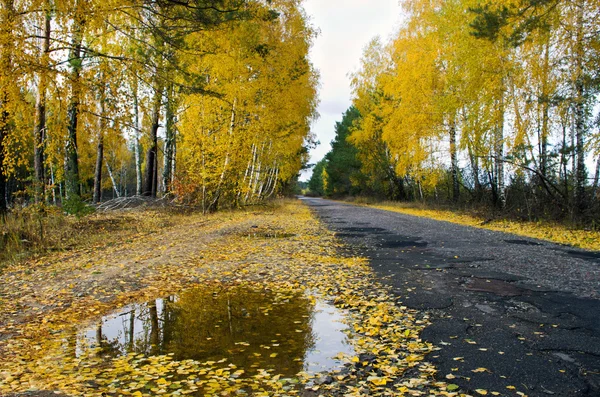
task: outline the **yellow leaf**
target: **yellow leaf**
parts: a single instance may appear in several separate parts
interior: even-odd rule
[[[388,379],[384,377],[381,377],[371,376],[366,379],[375,385],[380,386],[385,386],[387,383]]]

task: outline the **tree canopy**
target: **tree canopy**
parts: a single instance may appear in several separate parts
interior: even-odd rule
[[[424,1],[403,0],[407,19],[388,43],[376,39],[365,49],[361,67],[352,77],[354,92],[353,105],[361,115],[350,126],[351,134],[345,140],[353,145],[360,163],[360,170],[348,192],[357,187],[358,192],[392,198],[489,203],[498,208],[514,211],[530,218],[553,217],[597,218],[599,213],[600,131],[598,110],[600,46],[600,4],[597,0],[489,2],[478,0]],[[328,164],[337,156],[335,147],[326,158]],[[325,165],[328,180],[336,179]]]
[[[152,196],[171,194],[181,201],[201,205],[204,210],[261,200],[278,193],[284,185],[294,178],[306,161],[307,148],[313,141],[308,125],[315,116],[317,75],[307,57],[315,32],[309,23],[299,0],[222,0],[158,1],[138,0],[116,1],[81,0],[57,1],[50,0],[0,1],[0,210],[4,211],[19,197],[40,202],[70,203],[85,200],[101,201],[103,193],[115,196],[137,194]]]

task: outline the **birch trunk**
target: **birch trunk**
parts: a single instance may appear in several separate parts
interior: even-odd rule
[[[114,191],[117,197],[118,198],[122,197],[121,196],[120,192],[116,183],[115,178],[114,180],[114,175],[108,161],[105,161],[107,169],[113,188]]]
[[[600,172],[600,155],[599,155],[596,162],[596,168],[594,176],[593,187],[593,191],[594,197],[598,198],[599,196],[599,192]]]
[[[134,149],[135,159],[136,181],[136,195],[142,195],[143,184],[142,171],[141,150],[140,137],[141,125],[140,127],[139,109],[138,86],[139,83],[136,75],[133,87],[134,115]]]
[[[270,193],[269,194],[267,197],[271,197],[274,193],[277,186],[277,182],[279,170],[277,166],[275,173],[275,176],[273,180],[273,182]]]

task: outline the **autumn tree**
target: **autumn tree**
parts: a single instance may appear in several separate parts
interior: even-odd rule
[[[375,39],[365,50],[361,67],[352,77],[354,92],[353,104],[360,112],[348,141],[356,148],[362,166],[354,187],[366,181],[371,185],[373,195],[389,197],[389,186],[397,186],[398,196],[426,200],[487,203],[502,211],[512,211],[529,219],[568,216],[589,220],[600,215],[592,210],[600,208],[591,199],[599,184],[586,168],[596,160],[599,139],[594,124],[597,101],[599,48],[597,29],[600,24],[598,1],[583,0],[567,3],[552,0],[504,2],[483,2],[476,0],[429,1],[407,0],[403,3],[406,19],[388,44]],[[335,173],[326,173],[327,181],[336,179]]]

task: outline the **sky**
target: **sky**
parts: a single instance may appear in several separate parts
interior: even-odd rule
[[[304,7],[310,18],[310,23],[320,31],[310,54],[311,61],[320,73],[319,105],[318,110],[320,117],[312,126],[312,130],[321,144],[311,151],[310,163],[315,163],[323,158],[330,149],[330,142],[335,136],[335,122],[341,120],[343,112],[351,105],[351,91],[349,74],[359,69],[363,49],[375,36],[379,36],[385,41],[395,30],[401,19],[401,10],[398,0],[305,0]],[[308,180],[312,171],[302,173],[300,180]]]

